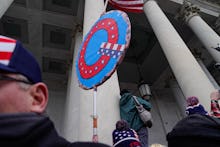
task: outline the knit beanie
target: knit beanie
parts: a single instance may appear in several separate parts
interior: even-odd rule
[[[132,129],[130,129],[128,124],[125,120],[121,120],[116,123],[116,128],[113,132],[112,135],[113,139],[113,143],[115,147],[124,147],[132,145],[132,146],[136,147],[140,147],[140,143],[136,132]]]

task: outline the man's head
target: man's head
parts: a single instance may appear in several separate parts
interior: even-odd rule
[[[122,119],[122,120],[117,121],[116,124],[116,129],[120,131],[127,130],[129,129],[129,125],[127,121]]]
[[[2,36],[0,36],[0,113],[5,113],[28,112],[33,112],[40,113],[44,112],[47,104],[48,98],[48,90],[46,85],[42,82],[41,75],[41,71],[39,65],[34,57],[25,49],[23,47],[19,42],[13,39]]]
[[[128,93],[130,92],[126,89],[122,89],[120,92],[120,94],[121,96],[126,93]]]

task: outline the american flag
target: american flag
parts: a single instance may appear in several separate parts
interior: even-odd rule
[[[129,12],[142,13],[143,11],[143,0],[109,0],[109,3],[115,8],[120,10]]]
[[[11,57],[16,45],[16,40],[14,40],[10,38],[5,37],[0,35],[0,63],[6,65],[8,65],[11,58]]]

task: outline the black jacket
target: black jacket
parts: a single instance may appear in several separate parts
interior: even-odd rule
[[[71,143],[66,140],[58,135],[51,120],[46,116],[33,113],[24,113],[22,114],[1,114],[0,117],[0,147],[108,147],[107,145],[96,143],[83,142],[79,142]]]
[[[171,132],[167,134],[168,147],[216,147],[220,147],[220,119],[216,118],[206,115],[196,114],[192,114],[194,115],[190,115],[178,122]]]

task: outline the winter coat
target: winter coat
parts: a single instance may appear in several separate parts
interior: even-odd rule
[[[136,131],[137,131],[144,126],[144,124],[140,117],[134,102],[133,97],[132,99],[133,95],[130,93],[125,93],[121,96],[120,103],[120,113],[121,119],[123,119],[127,121],[129,123],[130,127]],[[139,97],[137,97],[138,100],[143,106],[146,110],[150,111],[151,107],[151,104],[147,101]]]
[[[109,147],[106,145],[97,143],[79,142],[71,143],[66,140],[58,135],[51,120],[47,116],[34,113],[23,113],[21,114],[0,114],[0,147]]]

